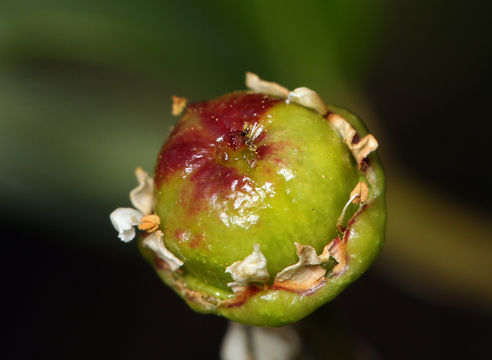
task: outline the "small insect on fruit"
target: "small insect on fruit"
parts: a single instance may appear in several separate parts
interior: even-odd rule
[[[277,84],[265,81],[247,72],[246,83],[249,90],[230,93],[213,100],[187,105],[186,99],[174,97],[173,115],[184,113],[159,153],[153,179],[141,169],[136,170],[139,185],[130,195],[134,208],[118,208],[110,216],[123,241],[129,241],[135,234],[134,225],[142,231],[138,243],[143,254],[166,284],[170,285],[194,310],[222,315],[232,320],[257,326],[280,326],[299,320],[333,298],[367,269],[381,250],[384,240],[386,213],[384,194],[384,174],[376,154],[377,142],[356,116],[343,109],[324,104],[316,92],[302,87],[291,91]]]

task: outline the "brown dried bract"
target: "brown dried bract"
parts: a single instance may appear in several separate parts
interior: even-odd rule
[[[185,98],[176,96],[172,96],[172,102],[173,100],[172,109],[172,114],[173,116],[177,116],[181,114],[185,108],[188,100]]]
[[[142,217],[140,224],[138,226],[139,230],[146,231],[149,233],[156,231],[159,228],[160,220],[159,216],[155,214],[153,214]]]
[[[327,120],[334,126],[342,137],[344,141],[351,151],[358,165],[359,169],[364,171],[367,164],[363,161],[370,153],[376,150],[378,146],[378,142],[372,134],[369,134],[360,139],[359,139],[356,131],[349,122],[338,114],[330,113],[327,116]]]
[[[315,289],[324,282],[324,275],[326,274],[326,270],[322,266],[318,265],[307,265],[300,269],[293,278],[285,280],[276,279],[273,285],[273,289],[283,289],[285,290],[304,293]]]
[[[363,203],[367,200],[369,191],[368,186],[363,182],[359,182],[355,187],[351,193],[349,198],[353,198],[352,203],[357,204]]]
[[[266,285],[261,287],[254,284],[249,284],[251,285],[241,287],[237,289],[232,298],[225,300],[221,302],[220,306],[227,307],[237,307],[242,305],[252,296],[266,289]]]
[[[352,146],[349,146],[360,168],[363,166],[363,160],[372,152],[376,150],[378,146],[378,142],[372,134],[368,134],[361,139],[356,144],[352,144]]]
[[[193,302],[199,304],[203,308],[209,310],[215,310],[219,304],[218,300],[210,296],[205,295],[200,292],[192,290],[187,288],[181,281],[177,280],[174,282],[174,286],[178,292],[182,294],[188,301]]]
[[[318,256],[315,249],[309,245],[302,245],[296,242],[297,254],[300,260],[295,264],[287,267],[277,274],[272,288],[278,288],[298,292],[303,292],[310,291],[318,287],[324,280],[324,276],[327,270],[320,265],[328,261],[330,255],[326,246],[322,253],[322,254]]]
[[[359,182],[353,189],[347,202],[343,208],[337,222],[337,227],[343,231],[343,224],[345,217],[346,211],[348,207],[351,203],[358,204],[362,204],[367,200],[369,192],[368,186],[363,182]]]
[[[342,241],[343,240],[338,237],[333,240],[329,245],[328,243],[330,256],[331,256],[336,260],[338,264],[332,269],[332,275],[338,275],[344,272],[347,268],[347,255],[345,250],[346,246],[346,242]]]
[[[352,143],[353,139],[356,134],[355,130],[350,123],[341,116],[337,114],[333,113],[329,113],[327,116],[327,120],[336,128],[338,132],[342,137],[344,141],[347,145]]]

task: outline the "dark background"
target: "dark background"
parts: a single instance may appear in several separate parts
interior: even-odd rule
[[[3,1],[0,5],[0,220],[2,227],[5,287],[3,358],[154,358],[216,358],[227,323],[223,318],[195,314],[158,278],[140,256],[134,243],[120,244],[107,216],[116,206],[128,206],[127,192],[134,186],[133,170],[138,164],[151,171],[156,154],[175,119],[170,116],[170,95],[186,96],[194,102],[242,87],[245,70],[292,88],[304,85],[317,90],[327,102],[343,106],[361,115],[380,142],[380,152],[388,176],[388,244],[372,269],[332,302],[299,324],[306,337],[306,351],[318,352],[311,330],[325,335],[327,357],[370,359],[458,358],[491,359],[491,223],[489,160],[491,57],[490,7],[480,1],[306,1],[301,4],[276,1],[227,2],[171,1]]]

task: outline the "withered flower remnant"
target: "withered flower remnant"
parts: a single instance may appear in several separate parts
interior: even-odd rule
[[[246,324],[264,326],[280,326],[299,320],[334,297],[366,270],[383,246],[386,215],[384,195],[384,175],[375,151],[379,145],[356,116],[343,109],[324,103],[315,91],[302,86],[291,91],[280,85],[260,79],[256,74],[246,73],[247,91],[237,91],[212,100],[188,105],[184,98],[173,97],[173,114],[183,114],[159,153],[153,179],[141,170],[137,170],[138,188],[132,191],[131,200],[135,208],[120,208],[111,214],[111,219],[122,240],[129,241],[135,234],[134,225],[142,232],[138,241],[142,253],[165,283],[172,287],[194,310],[218,314]]]

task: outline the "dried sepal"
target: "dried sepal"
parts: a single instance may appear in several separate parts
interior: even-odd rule
[[[226,273],[230,273],[234,282],[228,283],[228,286],[232,288],[234,292],[240,291],[244,287],[251,283],[256,283],[254,282],[263,283],[269,279],[269,274],[267,268],[267,260],[261,251],[259,244],[254,244],[254,251],[243,260],[234,262],[234,263],[226,268]]]
[[[146,237],[142,242],[143,245],[153,251],[155,255],[166,263],[169,267],[172,272],[176,270],[183,265],[183,262],[178,258],[170,251],[166,247],[163,240],[163,235],[161,231],[157,230]]]
[[[276,83],[263,80],[257,75],[248,71],[246,74],[246,86],[250,89],[256,92],[274,96],[285,98],[289,95],[289,91],[284,87]]]
[[[327,119],[336,129],[343,139],[343,140],[347,145],[351,144],[354,137],[356,135],[356,131],[348,121],[338,114],[330,113],[327,117]]]
[[[363,169],[364,160],[370,153],[376,150],[378,146],[378,142],[372,134],[369,134],[360,139],[356,136],[357,132],[348,121],[339,115],[338,114],[330,113],[327,117],[327,119],[336,129],[343,139],[346,144],[349,148],[357,163],[359,169]]]
[[[332,241],[325,247],[329,252],[330,256],[334,258],[337,261],[337,265],[332,269],[332,274],[336,276],[344,272],[347,268],[347,255],[345,250],[346,246],[346,242],[341,239],[342,238],[337,237]]]
[[[141,221],[138,226],[138,229],[144,231],[151,232],[156,231],[159,227],[160,223],[160,219],[158,215],[154,214],[150,214],[152,215],[147,215],[142,217]]]
[[[369,191],[367,184],[363,182],[359,182],[355,187],[351,193],[349,198],[353,198],[352,203],[357,204],[363,203],[367,200]]]
[[[286,98],[286,103],[293,102],[315,111],[322,115],[327,114],[327,109],[325,104],[316,92],[306,87],[300,87],[290,91],[286,88],[276,83],[263,80],[257,75],[248,71],[246,74],[246,86],[256,92],[279,97]]]
[[[210,310],[215,310],[220,303],[218,299],[214,297],[206,295],[201,292],[193,290],[187,287],[181,281],[177,280],[173,284],[176,290],[189,301],[200,305],[203,309]]]
[[[343,223],[348,206],[352,203],[357,204],[362,204],[367,200],[369,191],[367,184],[363,182],[359,182],[354,188],[351,193],[348,200],[342,210],[337,222],[337,227],[342,228]]]
[[[358,164],[360,168],[363,161],[371,152],[375,151],[378,147],[378,142],[372,134],[368,134],[361,139],[356,143],[351,145],[350,148]]]
[[[284,280],[276,279],[273,285],[274,288],[281,289],[285,289],[290,291],[299,292],[306,292],[317,288],[323,282],[326,271],[321,265],[305,265],[297,270],[295,274],[289,279]]]
[[[329,252],[324,250],[320,256],[317,255],[316,251],[312,246],[295,243],[299,260],[296,264],[287,267],[276,275],[273,287],[282,288],[294,291],[307,291],[314,288],[323,282],[326,271],[321,265],[329,260]]]
[[[145,215],[149,215],[153,211],[154,205],[154,183],[153,178],[148,175],[149,174],[139,167],[135,171],[135,175],[139,184],[139,185],[130,192],[130,199],[134,207],[140,211]]]
[[[316,92],[308,88],[304,87],[300,87],[295,89],[288,94],[287,102],[293,102],[315,111],[324,116],[327,112],[326,106],[322,100]]]
[[[118,208],[110,214],[110,218],[111,222],[115,228],[119,232],[118,237],[124,242],[130,242],[135,236],[135,231],[134,226],[138,225],[142,218],[143,214],[139,211],[135,209],[131,208]]]
[[[182,113],[186,106],[188,100],[185,98],[184,97],[172,96],[172,102],[173,100],[172,109],[172,115],[174,116],[178,116]]]

